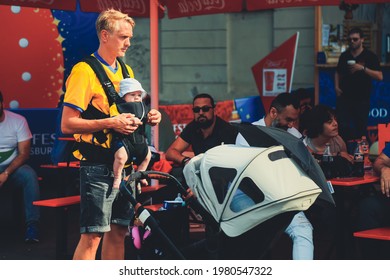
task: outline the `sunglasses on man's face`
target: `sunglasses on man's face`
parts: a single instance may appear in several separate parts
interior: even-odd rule
[[[202,110],[203,112],[207,112],[214,107],[208,106],[203,106],[201,107],[193,107],[192,109],[194,113],[198,113]]]
[[[353,38],[348,38],[348,41],[350,42],[354,41],[352,42],[358,42],[356,41],[360,40],[360,38],[352,37]]]

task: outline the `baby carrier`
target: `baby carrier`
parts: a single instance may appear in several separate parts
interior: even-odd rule
[[[123,113],[131,113],[141,120],[145,120],[147,113],[145,106],[142,102],[126,102],[118,95],[112,82],[108,77],[103,67],[96,57],[92,56],[87,56],[82,61],[88,64],[93,69],[103,88],[107,96],[110,107],[110,115],[106,115],[91,105],[89,105],[86,111],[82,113],[82,117],[88,119],[98,119],[111,117]],[[133,133],[127,136],[114,132],[114,136],[122,142],[126,150],[128,155],[134,156],[138,158],[143,158],[146,156],[147,150],[139,148],[147,148],[147,144],[145,142],[145,128],[143,124]],[[96,156],[96,149],[89,144],[81,143],[80,152],[90,160]],[[102,130],[93,134],[99,143],[105,143],[107,140],[107,136]],[[123,78],[128,78],[130,77],[126,66],[120,58],[116,59],[121,66]],[[130,163],[134,159],[129,156]],[[109,156],[113,156],[111,152]]]

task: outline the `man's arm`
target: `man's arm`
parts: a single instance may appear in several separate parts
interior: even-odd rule
[[[111,118],[89,120],[87,119],[82,119],[79,111],[68,106],[64,106],[62,115],[61,128],[62,132],[66,134],[85,133],[91,133],[103,130],[104,129],[112,129],[122,134],[126,134],[127,135],[134,132],[142,122],[132,114],[128,113],[121,114]]]
[[[29,139],[18,143],[18,154],[14,159],[4,171],[4,172],[0,174],[0,186],[1,186],[5,183],[9,176],[10,175],[17,169],[21,166],[28,160],[30,155],[31,139]]]
[[[383,79],[383,75],[382,71],[378,70],[369,69],[368,67],[365,67],[363,71],[369,76],[374,79],[380,81],[384,80]]]
[[[335,79],[334,80],[335,84],[335,88],[336,96],[340,96],[342,94],[342,90],[340,88],[340,75],[336,69],[335,75]]]
[[[167,150],[166,153],[166,159],[174,162],[177,164],[181,165],[184,159],[187,158],[187,157],[182,154],[190,145],[190,144],[185,141],[179,136],[176,139]]]
[[[380,176],[381,190],[383,194],[384,194],[388,197],[390,197],[390,158],[383,153],[381,153],[377,158],[374,163],[373,167],[375,172]]]

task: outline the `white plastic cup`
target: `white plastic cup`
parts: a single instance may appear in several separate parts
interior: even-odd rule
[[[356,64],[356,61],[354,60],[348,60],[347,63],[348,65],[352,65]]]

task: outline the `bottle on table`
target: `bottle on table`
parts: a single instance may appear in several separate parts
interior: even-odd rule
[[[365,169],[369,169],[372,168],[372,165],[369,159],[369,144],[367,140],[366,136],[362,136],[361,141],[361,151],[364,156],[364,167]]]
[[[362,143],[359,139],[358,141],[354,152],[354,163],[353,170],[354,176],[359,177],[364,177],[364,157]]]
[[[332,154],[330,150],[330,143],[326,143],[326,146],[324,152],[322,156],[321,166],[323,171],[326,178],[326,179],[330,179],[333,178],[332,166],[333,164],[334,159]]]

